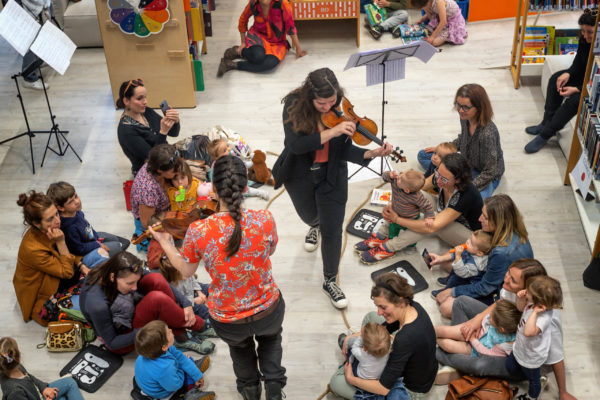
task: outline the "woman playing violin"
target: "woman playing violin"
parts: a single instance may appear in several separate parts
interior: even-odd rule
[[[310,73],[301,86],[286,95],[283,99],[284,106],[283,117],[285,136],[285,149],[273,168],[273,172],[276,182],[276,187],[284,185],[291,198],[298,215],[310,228],[305,238],[304,248],[308,251],[316,251],[321,234],[323,243],[321,248],[324,278],[323,289],[336,308],[345,308],[348,302],[344,294],[337,284],[336,279],[339,265],[342,239],[342,232],[348,188],[348,176],[347,161],[362,165],[368,165],[372,158],[389,155],[393,148],[387,143],[377,149],[367,150],[354,146],[350,137],[355,133],[356,125],[353,121],[343,121],[330,128],[326,128],[321,121],[321,117],[339,104],[344,94],[333,72],[327,68],[321,68]]]

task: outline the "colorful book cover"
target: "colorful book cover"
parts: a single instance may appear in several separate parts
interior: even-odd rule
[[[372,204],[370,205],[385,206],[391,201],[391,190],[390,190],[373,189],[373,191],[370,202]]]

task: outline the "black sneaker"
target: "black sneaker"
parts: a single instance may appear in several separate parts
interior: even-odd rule
[[[443,291],[445,289],[440,289],[438,290],[433,290],[431,293],[432,298],[435,300],[437,300],[437,295]]]
[[[532,135],[537,135],[541,133],[543,129],[544,126],[541,122],[540,124],[533,126],[526,127],[525,130],[526,133]]]
[[[305,237],[304,247],[306,251],[311,252],[315,251],[318,248],[320,236],[320,230],[318,226],[314,227],[311,227]]]
[[[325,280],[322,286],[323,290],[329,297],[334,307],[341,309],[346,308],[348,304],[348,301],[342,290],[341,290],[336,281],[336,277],[332,277],[331,279]]]
[[[342,333],[338,336],[338,345],[340,349],[343,349],[343,345],[345,340],[348,334]]]
[[[368,29],[368,30],[371,35],[375,40],[379,40],[382,35],[382,28],[378,25],[374,25],[376,26],[370,26]]]
[[[266,399],[269,400],[282,400],[286,398],[285,394],[282,390],[282,386],[281,382],[277,381],[265,381],[264,385],[265,389]]]
[[[401,36],[401,31],[398,25],[392,29],[391,33],[394,38],[400,38]]]
[[[445,288],[447,285],[448,279],[447,275],[446,277],[439,277],[436,282],[437,282],[440,286]]]

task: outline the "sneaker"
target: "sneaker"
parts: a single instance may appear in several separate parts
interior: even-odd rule
[[[183,397],[184,400],[212,400],[216,397],[215,392],[209,391],[203,391],[197,388],[194,388],[185,393]]]
[[[344,342],[347,336],[347,334],[345,333],[341,333],[338,337],[338,345],[341,350],[343,347]]]
[[[533,126],[526,127],[525,130],[526,133],[532,135],[537,135],[541,133],[543,129],[544,126],[541,122],[540,124]]]
[[[257,190],[257,192],[256,192],[258,197],[263,200],[268,201],[270,198],[269,194],[266,191],[262,190]]]
[[[438,370],[434,383],[436,385],[447,385],[452,381],[456,379],[460,378],[460,374],[455,368],[448,366],[444,366]]]
[[[438,289],[440,290],[435,290],[431,291],[431,295],[434,300],[438,299],[437,298],[437,295],[443,291],[444,290],[446,289]]]
[[[389,252],[384,248],[382,244],[369,250],[360,253],[360,261],[366,264],[374,264],[378,262],[391,257],[395,255],[395,252]]]
[[[240,389],[238,389],[244,400],[260,400],[261,394],[262,389],[260,383],[258,385],[254,385],[244,386]]]
[[[203,373],[209,368],[210,364],[210,358],[207,354],[197,360],[193,360],[197,368]]]
[[[531,398],[527,395],[529,394],[522,394],[518,396],[514,399],[517,400],[536,400]]]
[[[541,391],[543,391],[547,385],[548,383],[548,377],[546,375],[542,375],[540,378],[541,387]]]
[[[378,246],[383,243],[387,241],[387,237],[386,239],[379,239],[377,235],[373,232],[368,238],[354,245],[355,250],[359,252],[367,251],[373,248]]]
[[[264,381],[265,393],[265,398],[268,400],[281,400],[286,397],[282,390],[282,383],[278,381]]]
[[[438,285],[445,288],[447,285],[448,280],[448,276],[444,277],[439,277],[436,281]]]
[[[318,248],[320,236],[320,230],[318,226],[314,227],[311,227],[305,237],[304,247],[306,251],[311,252],[315,251]]]
[[[332,277],[331,279],[325,280],[322,286],[323,290],[329,297],[334,307],[341,309],[348,307],[348,301],[345,296],[343,292],[338,285],[336,281],[336,277]]]
[[[217,73],[217,77],[221,77],[227,72],[234,69],[237,69],[237,63],[231,60],[225,59],[226,58],[221,58]]]
[[[383,33],[381,27],[378,25],[374,25],[376,26],[370,26],[369,25],[368,30],[371,35],[375,40],[379,40]]]
[[[204,330],[200,331],[191,331],[190,334],[194,337],[201,340],[209,338],[216,338],[218,337],[213,327],[206,327]]]
[[[238,58],[240,58],[240,56],[238,53],[238,46],[234,46],[232,47],[227,49],[224,53],[223,58],[227,60],[234,60]]]
[[[215,344],[207,340],[200,340],[196,338],[192,337],[184,342],[179,342],[175,341],[174,346],[178,349],[182,351],[193,351],[199,354],[204,355],[209,354],[213,352],[215,347]]]
[[[41,78],[37,80],[32,82],[24,80],[22,86],[26,88],[37,90],[43,90],[45,86],[45,90],[49,89],[49,85],[46,83],[42,83],[42,82]]]
[[[546,145],[547,141],[547,140],[543,138],[539,135],[538,135],[533,139],[526,145],[524,149],[526,153],[530,154],[538,152],[538,151]]]
[[[394,38],[400,38],[401,36],[401,31],[398,25],[392,29],[391,33]]]

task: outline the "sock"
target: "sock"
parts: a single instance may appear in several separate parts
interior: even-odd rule
[[[387,248],[386,243],[382,243],[381,245],[385,251],[389,252],[393,252],[391,251]]]
[[[384,234],[376,233],[376,237],[380,240],[382,240],[386,239],[386,236],[382,235]]]

